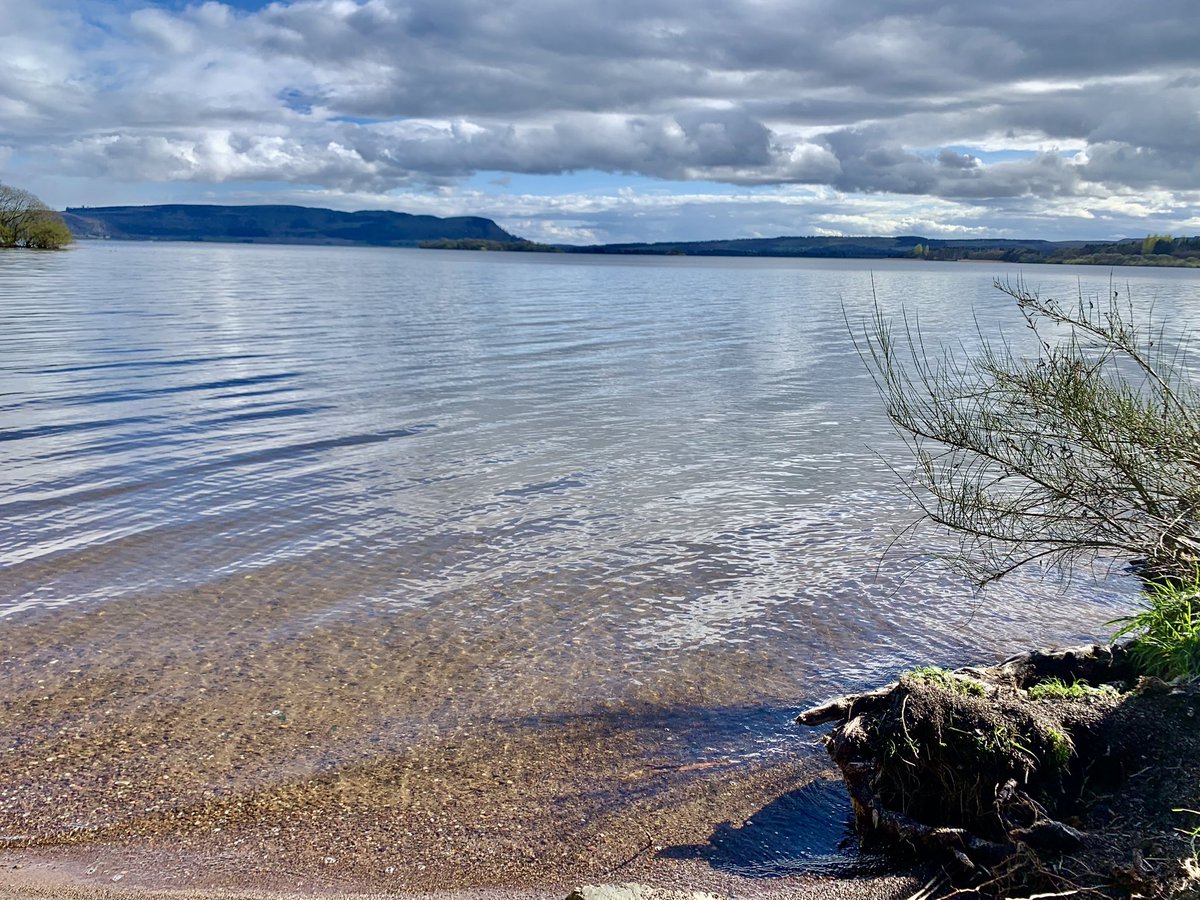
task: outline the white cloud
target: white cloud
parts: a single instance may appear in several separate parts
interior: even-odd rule
[[[738,4],[723,0],[618,0],[601,5],[528,0],[502,5],[476,0],[282,0],[248,13],[217,2],[170,6],[93,0],[46,0],[35,4],[0,4],[0,32],[9,36],[0,63],[0,144],[16,148],[4,162],[4,178],[83,191],[62,203],[110,193],[113,179],[144,189],[145,183],[213,185],[271,182],[394,203],[396,191],[452,185],[476,171],[553,175],[593,169],[684,182],[828,186],[844,209],[840,220],[811,205],[811,228],[836,222],[877,232],[924,217],[885,214],[871,227],[846,205],[855,198],[885,196],[903,208],[937,197],[980,217],[976,223],[930,223],[922,230],[1102,222],[1105,229],[1143,214],[1183,223],[1197,218],[1191,188],[1200,182],[1200,79],[1194,75],[1200,20],[1183,0],[1158,2],[1152,16],[1134,16],[1117,0],[1014,1],[1001,8],[895,0]],[[746,194],[736,200],[748,230],[757,204]],[[996,150],[1036,151],[1026,158],[988,161]],[[1109,202],[1135,192],[1158,197],[1153,203]],[[585,223],[570,226],[576,234],[609,232]]]

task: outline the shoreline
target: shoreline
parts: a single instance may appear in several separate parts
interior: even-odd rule
[[[632,882],[763,900],[802,895],[837,900],[889,900],[910,894],[914,879],[898,872],[830,871],[855,862],[849,855],[815,860],[808,874],[794,869],[806,849],[833,857],[848,820],[848,798],[825,756],[805,750],[805,733],[797,728],[796,752],[764,760],[723,758],[697,764],[669,758],[627,722],[623,728],[604,718],[586,718],[530,732],[458,734],[447,741],[297,780],[236,789],[224,798],[194,799],[156,812],[127,815],[130,807],[149,810],[162,801],[162,766],[139,771],[120,758],[104,764],[107,775],[85,786],[78,770],[26,775],[34,780],[7,792],[6,841],[0,852],[0,899],[25,898],[265,898],[344,896],[482,900],[561,900],[579,885]],[[103,804],[105,824],[76,831],[68,823]],[[21,794],[35,804],[14,817]],[[654,723],[659,736],[686,732]],[[62,802],[36,801],[48,789]],[[66,779],[78,779],[75,794],[67,792]],[[28,844],[11,839],[28,834]]]
[[[915,871],[852,877],[790,876],[767,878],[725,875],[693,865],[673,866],[656,872],[653,866],[633,866],[608,878],[557,879],[534,885],[464,887],[424,892],[374,887],[348,882],[303,880],[289,887],[268,881],[164,887],[153,874],[136,870],[145,860],[75,849],[70,852],[28,855],[0,854],[0,900],[315,900],[557,900],[580,896],[587,900],[786,900],[802,897],[818,900],[900,900],[911,895],[923,882]]]
[[[804,808],[803,799],[791,801],[798,779],[809,777],[808,785],[842,798],[844,786],[803,764],[752,768],[747,771],[701,770],[697,779],[680,788],[685,797],[660,797],[648,804],[629,801],[605,812],[592,837],[611,837],[610,846],[590,847],[571,820],[573,811],[542,803],[513,843],[500,847],[476,847],[431,869],[416,861],[446,850],[439,834],[427,832],[414,844],[409,837],[404,850],[382,847],[375,853],[322,857],[317,849],[330,837],[320,826],[295,833],[280,847],[251,846],[246,837],[257,829],[236,824],[160,835],[131,833],[68,843],[0,850],[0,898],[155,898],[189,900],[193,897],[268,898],[336,896],[482,900],[561,900],[581,885],[631,883],[754,900],[801,896],[840,900],[892,900],[912,893],[916,879],[903,871],[857,866],[852,856],[844,856],[840,873],[826,860],[824,872],[817,860],[808,872],[791,870],[804,848],[799,845],[772,865],[772,853],[796,835],[778,834]],[[715,798],[723,809],[740,810],[737,821],[713,822],[709,810]],[[502,851],[507,859],[488,859],[487,851]],[[817,827],[800,821],[810,840]],[[541,829],[527,827],[532,819],[540,820]]]

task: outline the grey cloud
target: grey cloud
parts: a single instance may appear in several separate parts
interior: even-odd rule
[[[948,198],[976,200],[1026,196],[1048,198],[1071,195],[1077,192],[1083,179],[1079,166],[1052,152],[1044,152],[1030,158],[984,166],[974,157],[945,149],[935,156],[924,156],[889,142],[885,136],[869,129],[830,132],[825,139],[840,164],[840,173],[832,183],[842,191],[928,195]]]
[[[168,136],[111,134],[76,140],[57,150],[59,164],[65,173],[131,179],[259,180],[272,177],[336,185],[349,189],[372,188],[382,190],[461,177],[482,169],[533,174],[558,174],[586,168],[617,172],[639,172],[663,178],[684,179],[707,176],[735,182],[790,181],[821,182],[831,177],[837,162],[820,147],[777,146],[765,126],[735,109],[692,110],[679,116],[567,116],[552,124],[521,127],[510,125],[484,126],[460,121],[447,125],[393,123],[382,127],[330,122],[310,130],[304,142],[286,134],[263,134],[241,127],[219,131],[183,130]]]
[[[79,15],[76,0],[48,0],[22,9],[0,5],[0,28],[32,51],[0,59],[0,143],[84,177],[209,181],[276,180],[358,190],[448,183],[480,170],[543,174],[592,169],[678,180],[714,180],[746,185],[816,184],[849,194],[947,198],[1001,209],[1025,199],[1102,198],[1123,190],[1189,191],[1198,181],[1194,149],[1200,145],[1200,79],[1195,74],[1200,22],[1190,1],[1164,0],[1139,11],[1115,0],[1013,0],[1005,4],[887,0],[734,3],[730,0],[616,0],[597,5],[548,0],[283,0],[249,14],[212,2],[172,9],[91,6],[92,19]],[[1025,159],[986,163],[983,148],[1016,144],[1041,151]],[[1084,150],[1087,159],[1066,160],[1059,150]]]
[[[694,110],[679,115],[675,118],[690,143],[695,147],[698,165],[706,167],[715,166],[766,166],[772,163],[771,133],[762,123],[737,110],[722,110],[712,111]]]
[[[1184,4],[1160,4],[1152,17],[1131,17],[1125,5],[1095,1],[1076,19],[1068,10],[1074,4],[1016,3],[1006,16],[969,4],[885,3],[873,0],[836,7],[830,3],[762,4],[668,0],[650,3],[567,4],[546,0],[500,5],[472,0],[373,0],[355,5],[307,0],[270,6],[260,14],[208,26],[210,35],[266,57],[302,62],[330,73],[329,92],[341,110],[383,117],[540,113],[551,110],[641,109],[687,101],[722,99],[784,108],[798,96],[837,89],[844,103],[892,98],[900,115],[909,105],[1040,77],[1078,78],[1192,66],[1200,30]],[[184,25],[198,27],[196,12],[183,15]]]
[[[1166,188],[1185,192],[1194,191],[1200,183],[1200,159],[1194,150],[1167,150],[1118,142],[1101,142],[1088,147],[1089,160],[1085,168],[1089,177],[1096,181],[1108,184],[1117,184],[1136,189]]]
[[[949,149],[943,149],[937,156],[937,163],[941,166],[951,169],[961,170],[978,168],[979,164],[978,158],[968,154],[961,154]]]
[[[1163,91],[1157,103],[1127,102],[1123,104],[1112,104],[1087,136],[1089,141],[1098,143],[1119,142],[1129,145],[1151,147],[1163,152],[1196,155],[1200,147],[1200,91],[1176,91]]]

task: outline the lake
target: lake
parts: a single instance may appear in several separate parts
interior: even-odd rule
[[[850,336],[873,306],[917,317],[925,334],[971,347],[982,334],[1021,330],[1014,304],[991,281],[1020,275],[1045,294],[1109,291],[1107,269],[909,262],[556,256],[352,248],[86,243],[60,254],[0,253],[0,651],[7,689],[0,720],[10,746],[0,759],[0,839],[105,849],[95,878],[132,871],[147,883],[196,868],[177,883],[390,884],[411,889],[512,884],[605,871],[652,839],[662,860],[741,875],[801,868],[829,850],[748,837],[737,852],[712,851],[717,824],[744,821],[787,795],[795,834],[839,818],[796,787],[831,775],[815,737],[791,724],[798,708],[835,693],[889,679],[905,665],[989,661],[1036,644],[1100,639],[1131,601],[1122,578],[1061,582],[1024,573],[981,596],[931,559],[940,537],[892,543],[914,516],[890,468],[907,464]],[[1113,282],[1181,325],[1195,320],[1200,272],[1121,269]]]

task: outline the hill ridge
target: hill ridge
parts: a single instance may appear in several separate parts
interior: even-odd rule
[[[288,204],[185,204],[128,205],[97,207],[67,207],[62,216],[74,235],[80,239],[103,239],[340,245],[415,246],[422,241],[438,239],[479,239],[506,243],[521,240],[496,224],[493,220],[474,216],[444,218],[386,210],[360,210],[351,212]]]

